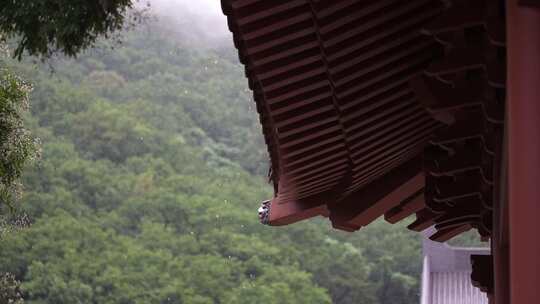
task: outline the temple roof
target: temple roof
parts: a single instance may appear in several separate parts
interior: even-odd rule
[[[421,304],[488,304],[488,299],[485,293],[475,286],[471,279],[471,275],[473,271],[471,264],[471,256],[488,256],[490,252],[489,248],[474,248],[454,247],[424,239],[423,242],[423,255],[424,257],[422,279]]]
[[[490,228],[486,220],[493,188],[493,160],[497,155],[497,141],[504,115],[497,98],[504,88],[504,72],[498,63],[504,62],[504,28],[492,18],[501,12],[486,2],[419,0],[402,1],[396,0],[272,0],[222,0],[222,6],[253,93],[271,160],[271,178],[275,191],[274,197],[260,209],[262,219],[271,225],[282,225],[319,215],[328,217],[336,228],[353,232],[383,215],[392,224],[416,212],[417,220],[409,228],[421,230],[434,224],[439,228],[434,238],[442,241],[474,227],[487,236]]]

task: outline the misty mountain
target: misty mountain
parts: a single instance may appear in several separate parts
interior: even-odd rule
[[[106,41],[75,59],[58,58],[50,61],[54,73],[44,64],[11,62],[11,67],[34,84],[28,124],[43,143],[41,161],[24,174],[25,194],[21,202],[22,210],[32,217],[33,225],[16,233],[1,234],[0,271],[13,273],[22,283],[23,295],[27,303],[262,303],[368,303],[412,303],[417,301],[420,255],[418,237],[401,226],[378,222],[356,234],[345,234],[331,229],[326,222],[315,220],[281,228],[263,226],[258,221],[256,212],[260,202],[272,196],[272,188],[266,183],[267,156],[254,103],[231,41],[223,24],[213,26],[214,19],[199,16],[207,7],[184,9],[189,1],[165,1],[155,9],[173,13],[125,34],[120,45]]]

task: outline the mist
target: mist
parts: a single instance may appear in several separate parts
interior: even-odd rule
[[[168,31],[177,35],[182,39],[190,43],[194,43],[200,46],[215,47],[219,47],[223,45],[232,45],[232,37],[227,25],[227,20],[221,9],[220,0],[149,0],[144,2],[144,4],[149,3],[149,13],[154,16],[158,23]]]

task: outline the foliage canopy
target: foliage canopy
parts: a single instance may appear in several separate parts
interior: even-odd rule
[[[21,187],[19,180],[26,164],[36,157],[38,153],[38,144],[25,127],[23,115],[27,111],[29,106],[28,101],[31,90],[31,86],[13,73],[5,66],[0,57],[0,216],[6,207],[13,208],[12,202],[20,195]]]
[[[333,231],[325,222],[316,220],[281,228],[269,228],[259,224],[256,213],[258,202],[272,195],[263,178],[267,169],[267,158],[255,109],[235,52],[230,46],[214,50],[195,48],[152,28],[142,28],[125,36],[124,44],[113,51],[106,47],[80,55],[77,59],[53,59],[55,74],[27,63],[12,62],[11,68],[33,82],[31,114],[27,121],[44,143],[40,165],[27,170],[23,178],[26,189],[21,205],[34,220],[33,226],[14,233],[4,233],[0,242],[0,270],[12,273],[21,284],[22,293],[28,303],[228,303],[232,304],[331,303],[402,304],[416,302],[420,261],[418,238],[403,227],[377,222],[356,235]]]
[[[8,38],[18,37],[18,45],[13,55],[20,59],[25,51],[32,55],[47,57],[56,52],[70,56],[74,56],[94,44],[99,37],[110,35],[120,30],[131,22],[137,22],[141,16],[137,14],[129,15],[128,11],[133,8],[134,0],[45,0],[41,1],[29,0],[3,0],[0,9],[0,33],[4,33]]]

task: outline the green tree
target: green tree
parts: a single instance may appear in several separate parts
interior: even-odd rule
[[[28,163],[38,155],[38,144],[36,140],[25,127],[23,116],[28,109],[28,102],[31,86],[13,73],[5,66],[0,57],[0,214],[5,213],[5,209],[8,207],[12,209],[15,198],[19,197],[21,190],[20,178],[24,168]]]
[[[15,276],[9,273],[0,273],[0,304],[20,304],[24,303],[20,289],[20,282],[16,280]]]
[[[8,38],[14,37],[18,38],[18,45],[13,54],[20,60],[25,50],[30,55],[49,56],[58,51],[69,56],[75,56],[83,50],[93,45],[99,37],[107,36],[119,31],[130,22],[138,22],[141,14],[136,14],[129,18],[128,12],[133,6],[134,0],[93,0],[89,1],[55,0],[40,1],[24,0],[5,0],[0,8],[0,31]]]

